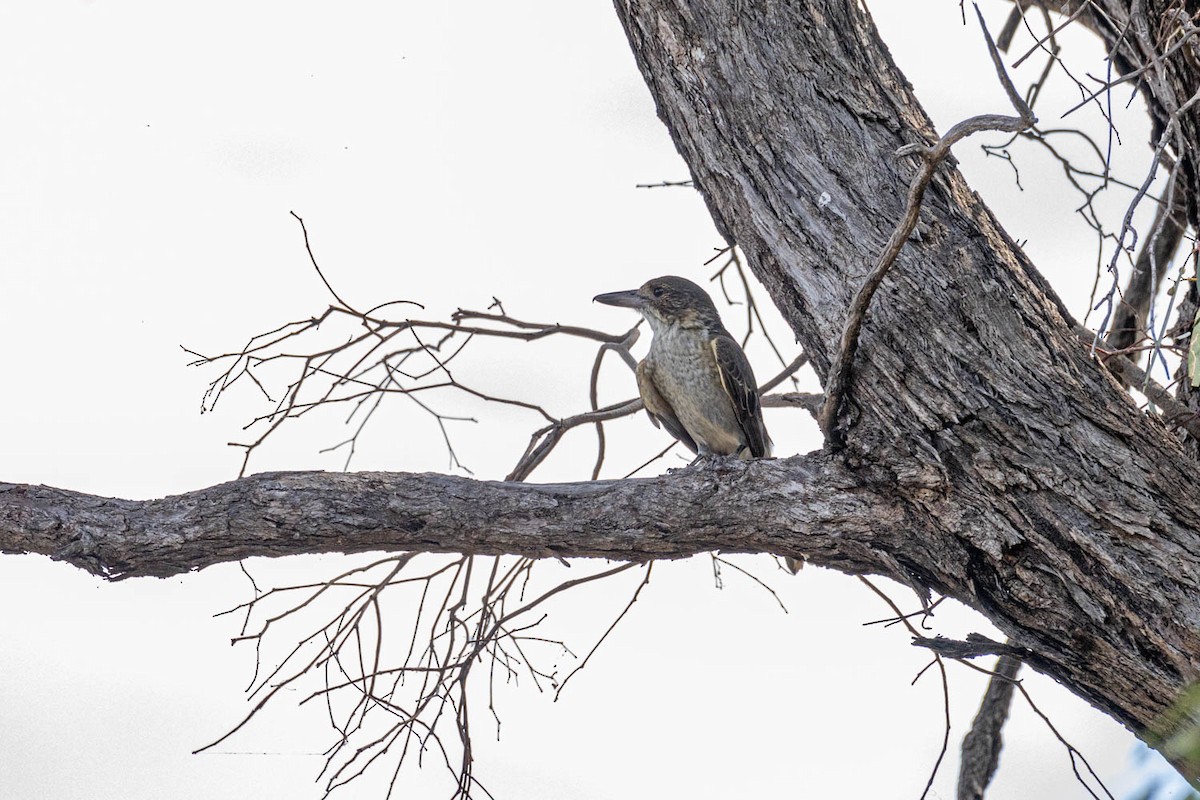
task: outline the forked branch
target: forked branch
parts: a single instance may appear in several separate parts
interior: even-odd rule
[[[1016,132],[1028,129],[1036,123],[1036,117],[1012,84],[977,5],[976,13],[998,76],[1019,116],[1015,117],[992,114],[979,115],[957,123],[933,146],[911,145],[901,149],[896,155],[917,155],[921,160],[921,168],[909,187],[904,215],[892,233],[882,253],[850,304],[841,338],[825,382],[825,400],[817,419],[827,442],[835,447],[840,445],[841,435],[837,430],[837,422],[850,381],[852,368],[862,326],[874,295],[916,227],[924,195],[937,170],[956,143],[972,134],[983,131],[999,131]]]

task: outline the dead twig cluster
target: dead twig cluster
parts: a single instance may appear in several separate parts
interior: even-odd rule
[[[1075,779],[1094,800],[1115,800],[1113,795],[1085,757],[1057,728],[1035,702],[1021,680],[1016,677],[1021,664],[1036,655],[1023,648],[995,641],[977,634],[970,634],[965,641],[923,636],[910,620],[920,616],[923,629],[934,609],[946,598],[941,598],[917,611],[905,614],[891,597],[870,580],[861,576],[859,580],[887,604],[896,615],[886,620],[868,622],[864,624],[902,624],[911,636],[913,645],[933,650],[933,660],[913,678],[913,685],[933,666],[937,666],[941,677],[944,706],[944,725],[942,746],[920,799],[928,797],[948,749],[951,729],[949,680],[944,661],[952,660],[989,677],[989,683],[973,726],[963,740],[957,796],[961,800],[980,800],[996,769],[1002,744],[1001,736],[1014,690],[1018,692],[1067,752]],[[974,665],[967,659],[994,654],[1000,654],[996,669],[990,670]]]
[[[321,703],[334,734],[321,776],[327,794],[371,772],[384,775],[390,795],[404,765],[433,758],[450,772],[456,798],[490,796],[473,774],[472,707],[483,695],[498,733],[497,687],[523,681],[557,696],[631,610],[649,581],[653,564],[608,565],[565,580],[528,558],[471,556],[450,557],[408,554],[391,555],[327,580],[260,591],[252,579],[254,598],[230,611],[243,614],[242,630],[234,642],[254,644],[256,669],[248,693],[253,706],[242,722],[201,750],[219,746],[244,727],[284,691],[305,690],[301,704]],[[253,453],[290,422],[322,408],[346,407],[350,435],[326,450],[345,450],[347,468],[367,427],[388,398],[410,402],[438,424],[452,467],[461,467],[450,433],[450,424],[475,419],[443,411],[442,399],[452,393],[524,410],[542,421],[506,479],[526,480],[575,428],[594,426],[597,444],[591,477],[598,478],[606,458],[605,423],[642,410],[640,398],[601,405],[599,379],[604,359],[612,353],[632,370],[639,327],[617,334],[571,325],[532,322],[510,315],[497,299],[484,311],[459,309],[446,321],[391,316],[397,308],[422,308],[409,300],[387,303],[362,311],[349,304],[330,283],[315,257],[304,221],[297,215],[310,261],[334,300],[320,315],[292,322],[250,339],[242,349],[208,357],[188,349],[196,365],[222,368],[205,393],[201,410],[210,411],[238,383],[253,386],[272,406],[247,425],[257,436],[244,444],[243,474]],[[554,337],[580,340],[596,347],[589,376],[587,410],[558,416],[531,397],[496,393],[458,377],[459,358],[477,339],[529,343]],[[591,649],[579,659],[564,641],[541,633],[555,599],[631,570],[641,570],[642,578]],[[768,393],[792,377],[808,360],[802,355],[787,362],[769,338],[738,254],[725,249],[726,261],[713,279],[737,275],[747,311],[747,336],[761,331],[781,361],[782,370],[761,388]],[[767,395],[764,406],[816,409],[820,397],[793,391]],[[745,574],[779,600],[766,584],[736,565],[714,556],[714,562]],[[270,654],[281,641],[287,648],[277,659]],[[271,388],[282,373],[286,382],[281,392]],[[664,456],[668,446],[634,472]]]
[[[412,553],[389,556],[347,571],[330,580],[272,589],[225,613],[244,615],[241,631],[233,643],[254,643],[256,669],[247,694],[255,704],[240,724],[197,752],[217,747],[247,725],[271,701],[283,691],[303,691],[301,704],[320,703],[336,736],[326,751],[322,776],[326,795],[374,770],[384,773],[390,797],[404,765],[432,758],[451,773],[455,798],[488,795],[474,775],[470,704],[479,697],[472,687],[479,682],[498,732],[497,688],[527,680],[540,692],[559,692],[568,679],[586,665],[591,653],[563,678],[559,661],[575,657],[564,642],[541,634],[549,601],[562,593],[636,569],[643,575],[617,619],[596,643],[597,647],[624,616],[649,580],[652,564],[607,566],[538,590],[542,582],[533,577],[534,560],[526,558],[418,556]],[[265,666],[269,633],[294,645],[272,668]],[[398,641],[395,632],[403,630],[409,634]]]
[[[1067,180],[1082,199],[1076,211],[1096,233],[1096,269],[1088,312],[1103,312],[1092,339],[1096,349],[1125,351],[1136,363],[1141,352],[1149,353],[1145,381],[1125,384],[1147,395],[1160,394],[1146,380],[1159,367],[1169,376],[1179,359],[1163,357],[1173,349],[1165,345],[1178,292],[1185,287],[1186,258],[1178,264],[1164,314],[1157,311],[1162,288],[1188,235],[1186,220],[1188,189],[1178,177],[1183,155],[1190,149],[1182,134],[1181,119],[1197,104],[1196,96],[1176,99],[1164,82],[1173,61],[1197,59],[1200,52],[1200,15],[1182,2],[1172,2],[1152,26],[1123,25],[1106,16],[1099,5],[1090,1],[1065,3],[1042,0],[1016,0],[999,41],[999,49],[1007,51],[1021,25],[1035,41],[1012,66],[1016,67],[1038,51],[1047,55],[1044,69],[1025,94],[1032,106],[1054,67],[1077,88],[1080,100],[1060,114],[1066,119],[1086,107],[1095,108],[1104,120],[1107,143],[1103,145],[1081,128],[1031,128],[998,145],[983,145],[984,152],[1008,161],[1020,187],[1020,175],[1011,146],[1017,139],[1037,144],[1059,163]],[[1128,86],[1127,107],[1140,92],[1150,91],[1164,105],[1155,123],[1150,161],[1141,179],[1119,180],[1112,171],[1113,144],[1121,141],[1114,119],[1114,90]],[[1071,24],[1082,24],[1108,41],[1103,74],[1078,76],[1062,61],[1058,35]],[[1133,192],[1118,226],[1110,226],[1096,203],[1100,195],[1114,187]],[[1149,200],[1157,207],[1147,235],[1141,235],[1133,220],[1143,202]],[[1091,164],[1081,166],[1080,157],[1053,142],[1066,139],[1079,144]],[[1027,14],[1032,9],[1039,14],[1045,33],[1036,33]],[[1136,67],[1130,57],[1135,44],[1147,57]],[[1055,25],[1051,12],[1064,15]],[[1187,415],[1172,413],[1177,423]],[[1149,409],[1162,406],[1154,398]],[[1107,273],[1107,289],[1100,290]]]
[[[214,410],[222,397],[240,383],[250,384],[273,406],[244,426],[258,434],[248,442],[230,443],[245,452],[239,476],[248,469],[251,456],[287,423],[319,410],[345,406],[350,435],[322,450],[345,452],[343,468],[350,468],[364,431],[387,399],[404,399],[435,421],[447,450],[450,467],[472,472],[459,458],[450,432],[452,423],[478,422],[475,418],[441,411],[440,400],[453,393],[479,401],[522,409],[544,421],[505,479],[524,480],[554,451],[568,432],[582,426],[595,426],[597,445],[592,477],[599,478],[606,454],[604,423],[637,413],[643,408],[638,397],[600,406],[598,382],[604,357],[613,352],[632,370],[637,364],[630,350],[639,339],[638,326],[618,335],[574,325],[534,322],[510,316],[496,298],[486,311],[458,309],[448,321],[391,317],[388,312],[402,306],[423,307],[411,300],[391,301],[361,312],[345,302],[327,279],[312,250],[304,221],[296,214],[311,262],[335,301],[319,315],[291,322],[251,338],[240,350],[207,356],[185,347],[193,366],[222,367],[202,397],[202,413]],[[511,396],[483,389],[458,377],[455,362],[477,340],[535,342],[554,337],[577,339],[597,345],[589,381],[589,409],[574,414],[557,416],[536,400],[534,391],[527,397]],[[729,250],[727,263],[713,278],[720,280],[732,264],[745,292],[748,339],[756,329],[762,332],[785,369],[762,388],[769,392],[806,364],[804,355],[787,362],[767,334],[739,258]],[[812,407],[814,397],[795,392],[763,398],[768,407]],[[278,392],[267,388],[282,374],[286,383]]]

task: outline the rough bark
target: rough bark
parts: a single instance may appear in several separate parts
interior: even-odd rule
[[[987,789],[997,769],[1003,745],[1003,727],[1008,715],[1015,686],[1014,681],[1022,663],[1020,659],[1010,655],[1003,655],[997,660],[980,709],[962,743],[957,794],[958,800],[983,800]]]
[[[876,572],[906,579],[899,560],[920,557],[912,548],[922,538],[896,499],[889,474],[848,470],[835,459],[819,453],[787,460],[721,463],[694,467],[657,478],[563,484],[479,481],[439,474],[367,473],[264,473],[182,495],[145,501],[104,498],[50,487],[0,484],[0,552],[44,554],[111,580],[142,576],[164,577],[246,557],[388,550],[524,555],[534,558],[576,556],[638,561],[684,557],[708,551],[777,553],[852,572]]]
[[[1200,499],[1181,489],[1197,479],[1197,466],[1159,424],[1141,414],[1070,333],[1072,322],[1052,291],[957,173],[948,168],[925,197],[926,235],[906,249],[873,306],[856,363],[845,464],[891,471],[911,515],[940,530],[929,546],[965,556],[920,577],[986,613],[1018,644],[1051,658],[1051,673],[1137,731],[1151,722],[1200,671],[1200,535]],[[616,6],[659,110],[724,236],[740,245],[820,372],[828,367],[854,287],[901,214],[903,194],[914,169],[891,155],[905,143],[934,140],[933,130],[859,4],[837,0],[786,3],[648,0]]]
[[[536,487],[474,482],[440,476],[297,474],[259,476],[173,499],[135,503],[35,487],[7,486],[0,494],[0,548],[52,554],[109,577],[164,574],[249,555],[401,548],[637,559],[681,556],[708,549],[776,552],[855,572],[877,572],[938,589],[982,611],[1031,656],[1028,661],[1138,732],[1148,727],[1200,673],[1200,507],[1197,465],[1161,425],[1140,412],[1075,337],[1072,320],[1030,263],[953,169],[945,169],[925,195],[923,240],[910,243],[877,296],[861,339],[840,452],[710,470],[696,468],[645,481]],[[849,298],[898,219],[913,167],[892,157],[901,145],[934,139],[934,131],[858,3],[851,1],[617,0],[617,11],[663,118],[724,236],[738,244],[823,375],[838,342]],[[1135,63],[1146,54],[1132,46],[1123,57]]]

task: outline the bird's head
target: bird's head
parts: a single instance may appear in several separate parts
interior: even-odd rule
[[[674,325],[686,327],[720,327],[719,313],[707,292],[693,281],[677,276],[664,276],[647,281],[638,289],[601,294],[594,297],[593,301],[615,306],[631,308],[640,311],[655,331]]]

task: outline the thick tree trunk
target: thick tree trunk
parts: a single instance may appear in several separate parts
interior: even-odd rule
[[[1015,640],[1051,661],[1049,672],[1137,731],[1149,725],[1200,672],[1200,498],[1187,489],[1197,481],[1197,466],[1159,424],[1143,415],[1071,334],[1072,321],[1050,289],[957,172],[947,167],[926,195],[922,217],[929,227],[920,242],[910,242],[873,304],[856,363],[844,459],[848,467],[889,471],[907,504],[907,516],[940,531],[919,563],[905,564],[924,581],[982,610]],[[659,110],[723,234],[741,247],[821,372],[832,360],[850,297],[897,222],[913,166],[892,156],[904,144],[933,141],[936,135],[858,2],[733,3],[720,0],[618,2],[617,9]]]
[[[475,482],[441,476],[294,474],[260,476],[177,498],[136,504],[35,487],[0,486],[0,550],[48,553],[107,576],[161,575],[249,555],[389,548],[639,559],[682,556],[708,549],[801,555],[848,572],[884,574],[949,594],[982,611],[1031,656],[1027,661],[1140,733],[1200,674],[1200,498],[1194,490],[1200,471],[1163,426],[1141,413],[1077,340],[1070,319],[1044,281],[954,170],[946,167],[925,195],[923,240],[909,243],[875,300],[863,333],[845,417],[846,445],[841,451],[718,469],[696,468],[645,481],[542,486]],[[935,133],[857,1],[616,0],[617,10],[659,109],[725,237],[739,244],[822,375],[834,355],[849,300],[900,216],[913,165],[893,157],[898,146],[934,139]]]

